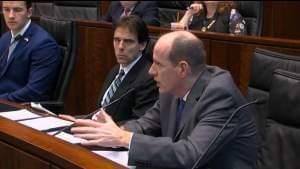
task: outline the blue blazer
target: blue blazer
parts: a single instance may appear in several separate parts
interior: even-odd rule
[[[54,86],[57,75],[60,62],[59,47],[53,38],[44,30],[39,26],[33,23],[32,22],[20,40],[19,40],[17,45],[4,69],[0,71],[0,99],[4,99],[10,101],[19,102],[40,101],[49,99],[49,94]],[[8,50],[11,38],[11,31],[4,33],[0,40],[0,56],[3,57],[3,53]]]
[[[146,24],[154,26],[159,26],[159,15],[157,3],[152,1],[138,1],[133,9],[131,13],[131,15],[136,15],[141,17]],[[110,4],[109,8],[107,13],[102,19],[109,22],[115,23],[119,20],[121,15],[122,15],[124,9],[119,1],[111,1]]]

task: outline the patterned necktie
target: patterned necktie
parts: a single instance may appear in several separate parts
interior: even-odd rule
[[[108,105],[115,92],[121,83],[122,77],[123,77],[125,73],[123,69],[121,69],[119,73],[109,87],[108,90],[107,94],[103,102],[103,103],[102,107]]]
[[[181,120],[182,114],[182,112],[184,108],[185,102],[182,98],[178,98],[178,101],[176,113],[176,129],[175,131],[177,132],[179,128]]]
[[[4,71],[6,65],[9,59],[9,58],[16,46],[16,40],[17,42],[20,38],[17,36],[16,38],[12,38],[11,42],[9,46],[3,53],[1,56],[0,61],[0,72]]]

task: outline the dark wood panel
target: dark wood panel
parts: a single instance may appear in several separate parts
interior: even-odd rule
[[[264,18],[263,23],[264,21],[263,28],[263,36],[267,36],[284,38],[295,39],[300,39],[300,24],[299,20],[300,12],[300,2],[298,1],[268,1],[264,2]]]
[[[113,32],[111,26],[107,27],[97,28],[92,25],[87,24],[79,27],[79,43],[80,41],[79,53],[73,73],[71,81],[66,96],[66,105],[65,110],[70,114],[83,114],[95,110],[98,97],[104,80],[109,71],[116,63],[115,56],[114,58],[113,41],[112,43]]]
[[[50,164],[38,158],[20,150],[13,147],[5,143],[0,141],[0,158],[1,160],[0,165],[0,169],[19,169],[23,168],[30,169],[50,169]]]

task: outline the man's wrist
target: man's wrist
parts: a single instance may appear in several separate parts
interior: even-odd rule
[[[131,132],[130,132],[123,130],[122,137],[121,135],[120,142],[120,147],[122,147],[129,148],[129,144],[130,144],[133,133]]]

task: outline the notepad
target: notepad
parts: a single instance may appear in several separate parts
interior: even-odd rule
[[[7,118],[11,120],[16,120],[14,121],[21,120],[36,118],[40,117],[42,116],[33,113],[25,109],[20,109],[22,110],[10,111],[6,112],[2,112],[1,111],[0,116]]]
[[[74,123],[66,120],[65,120],[50,116],[51,117],[44,117],[36,119],[20,121],[18,122],[20,123],[27,126],[35,129],[41,131],[46,131],[52,129],[57,129],[63,127],[68,126],[73,124]]]
[[[77,144],[82,142],[86,140],[76,137],[75,137],[71,134],[64,132],[62,132],[56,135],[55,136],[55,137],[63,140],[73,144]],[[48,132],[49,135],[52,135],[57,132],[55,131],[53,132]]]
[[[128,164],[128,151],[91,151],[95,153],[96,153],[96,154],[111,160],[117,163],[126,167],[132,168],[126,164]]]

